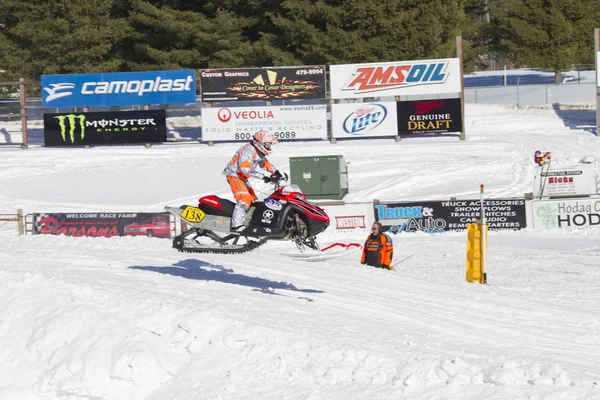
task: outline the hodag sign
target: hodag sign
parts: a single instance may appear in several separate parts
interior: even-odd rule
[[[533,214],[534,226],[536,229],[540,228],[544,229],[561,228],[574,228],[596,226],[600,226],[600,199],[578,199],[576,200],[545,200],[533,202]]]
[[[110,112],[76,113],[44,114],[44,141],[46,146],[54,146],[98,144],[142,143],[151,142],[165,142],[167,137],[166,116],[166,110],[147,110],[143,111]]]

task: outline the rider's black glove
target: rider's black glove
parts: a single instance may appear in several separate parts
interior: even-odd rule
[[[271,177],[270,177],[266,175],[264,176],[263,177],[263,181],[266,183],[270,183],[271,181]]]
[[[270,181],[274,183],[279,182],[282,177],[282,175],[279,170],[276,170],[270,177]]]

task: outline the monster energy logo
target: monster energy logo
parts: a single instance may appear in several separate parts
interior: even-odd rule
[[[73,143],[75,142],[75,132],[77,125],[77,120],[79,120],[79,124],[81,131],[80,136],[82,140],[85,138],[85,125],[86,115],[81,115],[69,114],[67,115],[55,116],[54,118],[58,119],[60,128],[60,130],[63,141],[67,142],[66,134],[67,130],[66,123],[68,120],[69,128],[69,132],[70,142]]]

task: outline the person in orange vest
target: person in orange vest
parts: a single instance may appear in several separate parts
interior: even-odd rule
[[[380,222],[376,222],[372,225],[371,232],[364,245],[360,264],[373,266],[378,268],[389,269],[393,258],[393,244],[392,240],[389,236],[381,231],[382,226]]]
[[[222,172],[226,177],[236,201],[236,203],[231,220],[230,231],[235,232],[240,232],[245,229],[244,222],[248,211],[253,201],[257,198],[253,189],[249,182],[250,177],[264,180],[265,183],[274,182],[281,177],[281,173],[275,169],[266,156],[270,154],[272,150],[271,145],[278,144],[278,141],[272,133],[267,131],[261,130],[255,134],[250,142],[239,148],[231,160]],[[265,170],[271,175],[264,175],[256,170],[257,166]]]

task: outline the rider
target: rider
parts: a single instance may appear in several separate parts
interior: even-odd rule
[[[279,143],[271,132],[261,130],[254,135],[251,142],[239,148],[222,173],[227,176],[226,178],[230,186],[235,199],[236,203],[231,219],[230,230],[233,232],[239,232],[245,229],[244,223],[246,215],[252,203],[256,198],[255,192],[247,180],[251,177],[262,179],[267,183],[277,181],[281,176],[280,172],[276,170],[266,157],[271,153],[271,145]],[[261,174],[256,171],[257,165],[270,173],[270,176]]]

